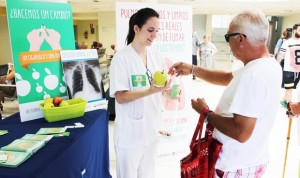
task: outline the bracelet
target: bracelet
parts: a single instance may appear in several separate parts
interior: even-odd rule
[[[190,74],[193,74],[194,72],[194,66],[193,64],[191,70]]]
[[[205,115],[204,123],[208,123],[208,117],[211,112],[214,112],[212,111],[207,107],[204,107],[201,111],[201,115]]]
[[[208,112],[204,120],[204,123],[208,123],[209,122],[208,119],[209,115],[214,111],[209,111],[209,114]]]

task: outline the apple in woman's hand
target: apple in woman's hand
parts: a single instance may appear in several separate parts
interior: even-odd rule
[[[156,71],[154,74],[153,78],[154,82],[154,85],[157,87],[163,87],[165,84],[167,80],[167,74],[163,71]]]

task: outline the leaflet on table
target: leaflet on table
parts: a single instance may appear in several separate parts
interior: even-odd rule
[[[9,132],[6,130],[0,130],[0,136],[7,134]]]
[[[27,134],[25,135],[21,138],[19,139],[28,140],[41,141],[48,142],[52,137],[53,139],[53,135],[43,135],[31,134]]]
[[[17,139],[10,143],[10,144],[5,146],[1,148],[1,150],[8,151],[26,152],[29,153],[33,154],[34,153],[45,145],[45,142],[43,141],[24,140],[20,139]]]
[[[0,151],[0,157],[4,157],[7,159],[3,160],[0,160],[0,166],[7,167],[16,167],[22,163],[30,157],[31,155],[30,153],[22,152],[5,151]]]
[[[64,133],[65,132],[67,128],[63,127],[59,127],[55,128],[42,128],[35,134],[42,135],[51,134],[55,134]]]
[[[65,132],[63,133],[53,134],[54,137],[63,137],[71,135],[70,134],[70,132]]]
[[[76,125],[74,126],[66,126],[64,127],[68,129],[69,128],[82,128],[85,126],[81,123],[79,122],[74,124]]]

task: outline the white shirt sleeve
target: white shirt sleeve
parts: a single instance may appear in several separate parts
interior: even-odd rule
[[[231,113],[237,114],[248,117],[258,118],[260,114],[262,106],[264,105],[264,99],[267,95],[267,91],[268,89],[266,84],[259,76],[250,74],[248,75],[242,75],[237,85],[229,111]]]
[[[110,97],[115,97],[115,93],[118,91],[129,91],[130,89],[130,80],[128,77],[127,64],[126,66],[125,60],[122,59],[122,56],[118,55],[118,52],[114,57],[111,64],[110,69],[110,73],[109,71],[110,77]]]

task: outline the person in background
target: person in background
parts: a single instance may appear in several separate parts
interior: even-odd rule
[[[130,17],[129,24],[129,29],[127,37],[127,46],[122,49],[117,51],[112,61],[110,68],[110,96],[116,99],[115,107],[116,111],[114,141],[116,156],[117,178],[155,178],[155,157],[156,151],[158,127],[159,119],[162,119],[161,111],[162,107],[161,100],[162,92],[169,86],[166,83],[164,87],[155,87],[152,78],[152,74],[157,71],[161,71],[166,69],[165,59],[157,52],[150,48],[152,44],[157,37],[160,26],[159,15],[156,11],[150,8],[142,8]]]
[[[213,137],[221,142],[223,146],[218,158],[216,165],[216,169],[215,178],[231,178],[235,177],[244,178],[261,178],[265,171],[269,161],[268,152],[269,136],[275,121],[277,111],[279,107],[278,104],[280,100],[282,71],[280,66],[273,57],[270,56],[267,45],[267,41],[269,32],[269,23],[264,13],[258,10],[248,11],[239,12],[231,21],[225,39],[228,42],[233,54],[236,58],[244,63],[244,67],[234,72],[227,72],[218,70],[214,70],[179,62],[170,67],[169,73],[173,75],[187,75],[191,74],[213,84],[227,86],[224,91],[214,112],[209,110],[208,106],[203,98],[193,99],[191,101],[193,109],[206,117],[206,121],[214,126],[214,130]]]
[[[284,42],[281,47],[280,50],[277,60],[280,63],[284,59],[283,74],[282,87],[286,88],[285,89],[285,93],[283,98],[281,102],[280,102],[283,107],[286,107],[287,103],[288,103],[292,100],[293,89],[296,89],[298,82],[299,84],[300,77],[299,72],[294,72],[291,67],[292,66],[297,65],[298,60],[299,56],[298,52],[296,52],[300,50],[300,24],[295,24],[293,27],[293,34],[292,38],[289,39]]]
[[[82,42],[81,47],[81,49],[87,49],[88,47],[88,45],[84,42]]]
[[[116,52],[116,48],[115,44],[111,44],[111,46],[110,46],[113,51],[113,56]]]
[[[98,44],[98,42],[96,41],[94,41],[91,47],[91,49],[99,49]]]
[[[192,37],[192,63],[193,65],[197,65],[197,57],[199,45],[200,44],[196,33],[193,28]],[[197,77],[193,76],[193,80],[197,79],[195,78]]]
[[[98,49],[103,48],[103,44],[99,42],[98,41],[97,46]]]
[[[279,51],[283,43],[288,39],[289,39],[289,35],[288,31],[284,31],[282,34],[282,37],[277,41],[274,51],[275,58],[277,59],[277,57],[279,53]]]
[[[203,37],[204,41],[205,42],[201,43],[199,53],[200,59],[200,63],[202,67],[213,69],[215,67],[214,56],[217,51],[217,49],[215,45],[210,41],[210,36],[206,35]]]
[[[81,49],[81,46],[77,43],[79,42],[75,41],[75,49]]]

